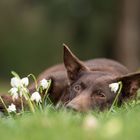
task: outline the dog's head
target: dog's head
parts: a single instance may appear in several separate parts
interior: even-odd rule
[[[112,73],[110,73],[106,71],[96,71],[92,70],[92,71],[81,61],[74,55],[66,45],[64,45],[64,63],[66,68],[69,81],[69,86],[66,92],[67,95],[69,100],[68,104],[65,107],[70,108],[77,111],[81,111],[84,112],[93,109],[97,109],[97,108],[101,110],[110,106],[113,102],[117,94],[117,92],[114,93],[109,86],[110,84],[119,82],[121,81],[123,85],[122,91],[119,97],[119,101],[120,103],[125,99],[134,98],[138,89],[140,86],[140,73],[135,73],[122,76],[117,76]]]

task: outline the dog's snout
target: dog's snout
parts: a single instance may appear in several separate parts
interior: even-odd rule
[[[78,111],[77,107],[71,104],[67,104],[66,107],[68,110]]]
[[[75,98],[66,105],[66,108],[72,110],[80,112],[84,112],[90,109],[90,100],[89,96],[82,94],[84,95],[80,95]]]

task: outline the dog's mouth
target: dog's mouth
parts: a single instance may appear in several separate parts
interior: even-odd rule
[[[60,101],[56,104],[55,108],[58,109],[62,108],[66,108],[67,104],[71,101],[70,100],[63,102],[64,101]]]

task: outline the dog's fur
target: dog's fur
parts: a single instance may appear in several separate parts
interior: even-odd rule
[[[110,107],[114,100],[116,96],[116,94],[112,92],[110,88],[109,89],[109,84],[116,82],[122,81],[123,85],[122,91],[118,99],[118,102],[120,106],[125,100],[130,99],[134,99],[136,96],[137,90],[139,89],[140,85],[140,73],[129,73],[128,69],[126,67],[115,61],[107,59],[96,59],[90,60],[83,62],[78,59],[70,50],[64,43],[64,65],[62,64],[57,65],[50,68],[46,70],[41,74],[39,75],[38,80],[39,81],[43,79],[43,78],[48,79],[52,79],[52,84],[50,90],[50,98],[54,104],[54,105],[61,104],[68,108],[78,111],[85,112],[92,109],[98,109],[102,110],[108,107]],[[33,84],[29,88],[31,93],[34,92],[35,88]],[[10,101],[8,97],[8,103],[10,103]]]

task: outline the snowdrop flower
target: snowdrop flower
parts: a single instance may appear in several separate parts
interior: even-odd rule
[[[39,102],[43,102],[41,101],[41,97],[39,93],[40,92],[34,92],[31,96],[31,100],[34,101],[36,101],[38,103]]]
[[[28,92],[29,94],[29,90],[25,87],[21,87],[23,88],[20,88],[19,92],[19,96],[22,97],[24,93],[24,97],[27,101],[28,100],[27,96],[25,96]]]
[[[40,86],[44,89],[42,90],[47,89],[49,83],[48,80],[44,79],[40,81]]]
[[[113,84],[109,84],[109,88],[110,88],[112,92],[116,93],[119,89],[119,83],[111,83]]]
[[[11,80],[11,86],[13,87],[17,87],[17,88],[21,86],[21,82],[19,78],[15,77],[14,76]]]
[[[16,107],[13,103],[8,107],[7,111],[8,109],[8,112],[16,112]]]
[[[16,77],[13,77],[11,80],[11,86],[13,87],[20,88],[24,86],[27,87],[29,84],[29,79],[26,77],[21,79]]]
[[[14,88],[11,88],[9,92],[11,93],[12,97],[13,100],[18,99],[18,89],[16,87],[12,87]]]
[[[99,124],[97,119],[92,115],[89,115],[85,118],[84,123],[83,125],[85,129],[93,129],[97,128]]]
[[[29,84],[29,79],[26,77],[21,79],[21,84],[27,87]]]
[[[26,88],[29,84],[29,79],[26,77],[25,77],[21,79],[17,77],[13,77],[11,80],[11,85],[12,87],[10,91],[9,92],[11,93],[13,100],[17,99],[19,95],[21,98],[23,94],[24,93],[28,93],[28,89]],[[25,98],[26,100],[26,97]]]

